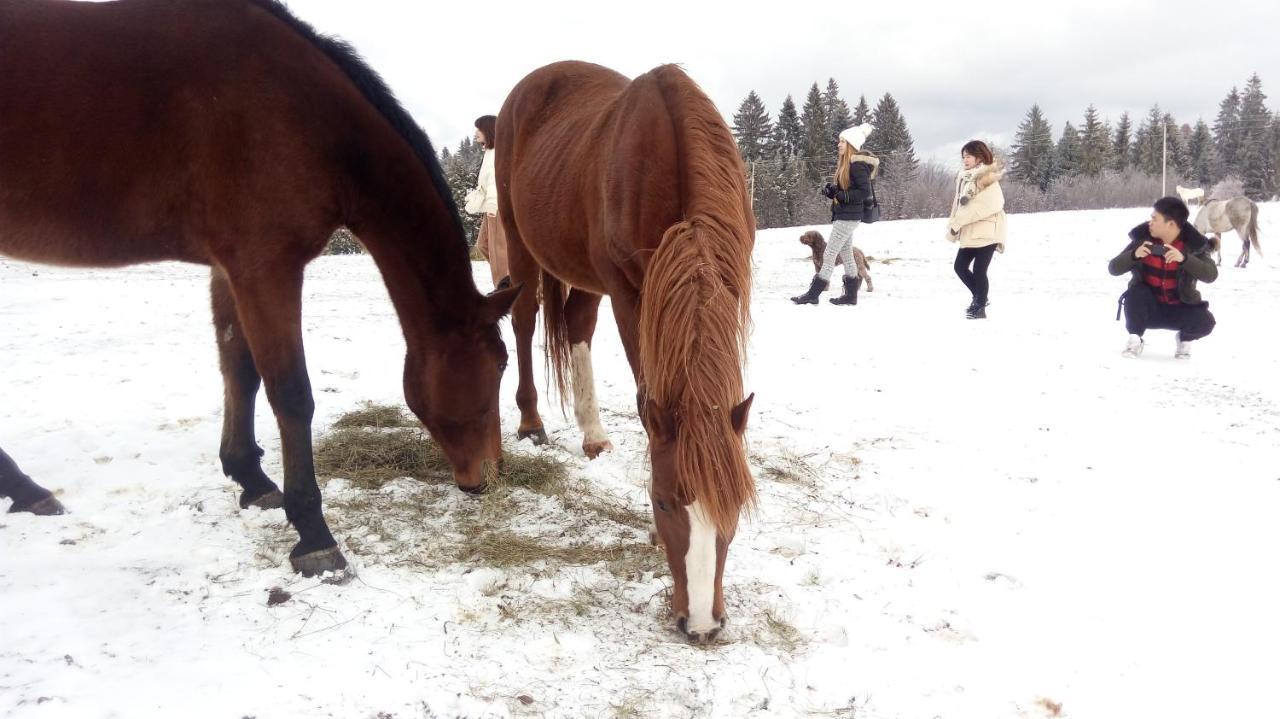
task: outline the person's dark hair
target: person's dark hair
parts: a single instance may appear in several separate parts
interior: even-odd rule
[[[992,152],[986,143],[979,140],[972,140],[964,145],[961,150],[961,154],[968,154],[978,159],[980,163],[987,165],[994,165],[994,157]]]
[[[1181,225],[1187,223],[1190,213],[1188,207],[1179,197],[1170,196],[1162,198],[1156,201],[1153,206],[1154,210],[1167,219],[1175,222]]]
[[[475,126],[482,133],[484,140],[484,147],[492,150],[495,146],[496,116],[492,115],[485,115],[475,119]]]

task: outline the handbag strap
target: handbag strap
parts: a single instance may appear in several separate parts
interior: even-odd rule
[[[878,205],[878,199],[876,196],[874,179],[869,180],[871,186],[873,198],[873,204]]]

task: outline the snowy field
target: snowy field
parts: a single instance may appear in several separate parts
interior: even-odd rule
[[[338,479],[324,487],[328,516],[359,578],[342,587],[290,575],[286,556],[294,537],[281,511],[237,510],[236,489],[219,471],[221,394],[203,268],[164,264],[117,271],[70,271],[0,260],[0,445],[71,510],[65,517],[0,515],[0,715],[7,717],[664,717],[1239,717],[1273,715],[1280,640],[1280,380],[1280,269],[1256,256],[1249,270],[1231,269],[1239,243],[1231,234],[1220,280],[1202,288],[1220,324],[1186,362],[1173,360],[1173,333],[1152,331],[1142,360],[1121,359],[1126,333],[1113,316],[1127,279],[1107,276],[1106,264],[1146,209],[1011,216],[1009,251],[993,262],[990,320],[964,320],[968,297],[953,273],[940,219],[860,227],[854,241],[871,257],[875,288],[854,307],[791,305],[812,274],[798,229],[761,231],[757,243],[753,338],[747,387],[758,394],[748,436],[762,503],[730,549],[725,585],[731,620],[721,643],[705,648],[687,645],[666,618],[664,572],[623,575],[605,565],[534,561],[501,568],[429,561],[469,539],[455,527],[481,503],[445,485],[401,480],[372,495]],[[365,401],[400,404],[401,332],[371,260],[326,256],[309,267],[304,322],[317,408],[316,434]],[[634,390],[611,319],[601,321],[595,355],[604,419],[618,450],[586,462],[573,421],[541,397],[554,449],[595,498],[647,513],[645,439],[634,413]],[[523,491],[512,513],[480,515],[494,530],[553,543],[643,544],[644,532]],[[269,473],[280,481],[279,440],[264,397],[257,426]],[[1280,259],[1280,204],[1262,211],[1262,247]],[[513,369],[503,387],[503,428],[510,437],[518,422]],[[289,590],[292,600],[268,607],[271,587]]]

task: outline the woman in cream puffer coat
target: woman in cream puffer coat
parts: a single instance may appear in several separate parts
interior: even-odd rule
[[[985,143],[975,140],[966,144],[962,149],[964,168],[957,176],[951,215],[948,225],[947,239],[959,245],[954,265],[955,271],[972,295],[972,301],[966,310],[968,319],[985,319],[989,288],[987,272],[995,251],[1003,252],[1006,240],[1006,214],[1004,210],[1004,198],[999,182],[1003,174],[1003,168],[994,158],[990,149]]]

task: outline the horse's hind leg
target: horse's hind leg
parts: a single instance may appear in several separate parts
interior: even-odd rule
[[[38,515],[59,515],[64,513],[64,508],[51,492],[35,483],[31,478],[21,471],[9,455],[0,448],[0,496],[10,497],[13,502],[9,510],[10,513],[27,512]]]
[[[243,272],[228,271],[237,311],[256,367],[260,374],[280,428],[284,470],[283,504],[287,518],[299,534],[299,541],[290,553],[291,567],[305,576],[344,569],[347,565],[326,523],[321,510],[321,494],[315,479],[311,431],[314,403],[304,356],[301,325],[302,265],[290,263],[260,263]]]
[[[254,419],[256,397],[261,380],[237,313],[229,282],[222,270],[214,269],[211,278],[211,294],[213,318],[221,372],[224,380],[224,406],[223,429],[219,455],[224,473],[243,488],[239,501],[241,507],[277,508],[282,506],[284,496],[261,468],[262,449],[256,443]]]
[[[588,458],[593,459],[599,456],[602,452],[612,450],[613,446],[601,424],[591,356],[591,344],[597,321],[601,296],[578,289],[572,289],[565,304],[565,312],[571,349],[571,369],[575,417],[579,428],[583,433],[583,450]]]
[[[1237,262],[1236,266],[1242,268],[1246,268],[1250,258],[1250,238],[1247,233],[1238,233],[1242,240],[1242,252]]]

